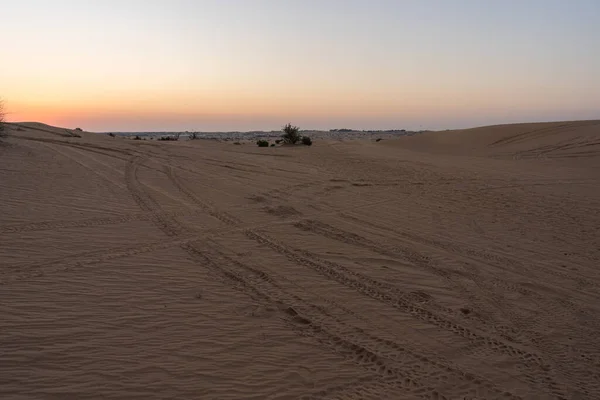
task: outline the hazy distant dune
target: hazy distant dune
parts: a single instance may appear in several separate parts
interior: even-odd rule
[[[530,123],[499,125],[460,130],[429,132],[387,143],[392,146],[398,146],[432,152],[468,155],[508,156],[520,158],[592,157],[600,156],[600,121],[577,121],[542,123]]]

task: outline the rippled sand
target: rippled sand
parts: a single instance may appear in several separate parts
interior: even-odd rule
[[[464,399],[600,399],[600,270],[600,121],[509,125],[381,140],[317,140],[313,146],[263,148],[210,141],[135,141],[83,132],[77,138],[72,131],[37,124],[13,125],[0,151],[0,397],[4,399],[142,399],[165,398],[200,399]]]

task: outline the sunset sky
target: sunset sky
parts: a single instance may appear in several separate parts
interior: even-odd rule
[[[96,131],[233,130],[276,129],[289,121],[304,128],[443,129],[509,122],[600,118],[600,1],[594,0],[413,0],[343,0],[223,0],[219,1],[167,0],[72,1],[62,0],[0,0],[1,13],[0,92],[10,121],[32,121]]]

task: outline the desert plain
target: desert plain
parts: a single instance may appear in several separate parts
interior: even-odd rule
[[[0,148],[0,399],[600,399],[600,120],[504,125],[375,140],[316,138],[313,145],[259,148],[254,144],[204,140],[168,142],[138,141],[32,123],[9,124]]]

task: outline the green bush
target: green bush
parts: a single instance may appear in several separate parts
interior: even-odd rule
[[[267,140],[263,140],[261,139],[256,142],[259,147],[269,147],[269,142]]]
[[[296,126],[292,126],[291,123],[289,123],[283,127],[282,130],[284,133],[282,136],[284,143],[289,144],[295,144],[299,141],[301,140],[301,135],[300,137],[299,130],[300,128]]]
[[[303,136],[302,139],[302,143],[305,145],[310,146],[312,145],[312,141],[310,137],[306,136]]]

